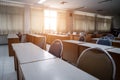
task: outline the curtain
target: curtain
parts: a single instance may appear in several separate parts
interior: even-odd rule
[[[95,18],[94,17],[83,15],[74,14],[73,19],[73,31],[79,32],[82,31],[89,32],[93,32],[95,28],[94,23],[95,25],[95,20],[94,22]]]
[[[34,33],[42,33],[43,32],[44,20],[44,13],[43,9],[39,8],[31,8],[31,22],[30,20],[31,24],[30,23],[31,27],[31,32]]]
[[[97,17],[97,31],[102,32],[109,32],[111,28],[111,19],[103,18],[101,18]]]
[[[24,17],[24,8],[22,7],[14,6],[0,5],[0,34],[3,34],[16,33],[20,32],[23,33],[23,29],[24,19],[23,21]]]
[[[65,33],[67,29],[66,30],[67,24],[66,23],[66,19],[67,15],[66,17],[66,12],[58,12],[57,21],[57,32],[60,33]]]
[[[31,30],[30,25],[30,20],[31,22],[30,18],[30,14],[31,10],[30,5],[25,5],[24,8],[25,6],[24,15],[24,34],[28,34],[32,31],[29,30]]]

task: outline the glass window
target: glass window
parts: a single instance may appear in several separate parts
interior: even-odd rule
[[[57,12],[53,10],[44,10],[44,29],[45,31],[54,32],[56,31],[57,21]]]

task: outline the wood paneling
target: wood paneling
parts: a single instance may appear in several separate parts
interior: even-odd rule
[[[79,56],[78,51],[78,45],[76,44],[69,43],[63,42],[63,56],[62,54],[63,59],[73,64],[76,64],[77,60]]]
[[[19,38],[9,38],[8,41],[9,55],[10,56],[15,56],[15,53],[14,52],[11,44],[14,43],[19,43]]]

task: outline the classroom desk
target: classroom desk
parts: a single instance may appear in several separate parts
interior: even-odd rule
[[[116,47],[120,47],[120,40],[118,40],[114,39],[116,40],[111,40],[112,42],[112,46]],[[93,42],[96,43],[96,41],[100,38],[92,38]]]
[[[18,59],[20,64],[25,63],[33,62],[36,61],[48,59],[53,58],[55,58],[55,56],[54,56],[48,52],[35,45],[32,43],[19,43],[15,44],[12,44],[14,50],[16,54],[17,59]]]
[[[113,48],[112,46],[107,46],[98,44],[92,43],[86,43],[82,44],[79,44],[79,53],[81,54],[83,51],[84,50],[88,48],[92,48],[97,47],[102,49],[105,50]]]
[[[111,49],[107,49],[107,50],[110,54],[114,60],[116,65],[116,80],[120,80],[120,48],[113,48]]]
[[[83,44],[79,44],[79,49],[83,47],[85,47],[85,49],[88,48],[92,48],[96,47],[106,50],[106,49],[110,49],[114,47],[110,46],[102,45],[98,44],[90,43],[85,43]]]
[[[67,61],[73,64],[76,64],[77,60],[79,56],[79,50],[78,52],[79,47],[78,44],[82,44],[86,42],[83,42],[75,40],[64,40],[62,41],[63,43],[63,51],[62,58]]]
[[[19,43],[19,37],[15,34],[8,34],[8,38],[7,36],[8,40],[8,46],[9,52],[9,56],[15,56],[15,54],[12,47],[12,43]]]
[[[109,52],[109,53],[112,57],[114,60],[116,64],[116,80],[120,80],[120,48],[114,48],[116,47],[102,45],[91,43],[87,43],[83,44],[79,44],[79,53],[80,53],[84,52],[82,51],[88,48],[92,48],[97,47],[105,50]]]
[[[120,40],[120,37],[115,37],[115,40]]]
[[[36,62],[25,64],[21,64],[21,66],[20,64],[21,68],[24,78],[23,80],[98,80],[98,79],[87,73],[83,71],[68,63],[58,58],[54,59],[53,59],[42,61]]]
[[[46,36],[34,34],[27,34],[26,36],[27,42],[31,42],[38,46],[39,46],[42,41],[43,43],[43,40],[45,40],[43,46],[41,48],[45,50],[46,50]]]
[[[118,54],[119,56],[120,54],[120,48],[111,48],[113,49],[108,49],[107,51]]]
[[[70,40],[70,36],[66,35],[62,35],[54,34],[48,34],[47,37],[47,43],[50,44],[56,39],[65,40]]]
[[[45,60],[50,59],[57,58],[48,52],[35,45],[32,43],[18,43],[16,44],[12,44],[13,48],[15,52],[15,68],[17,71],[18,79],[19,79],[21,75],[20,72],[21,71],[19,65],[22,64],[31,63],[32,62]]]
[[[119,47],[120,49],[120,40],[112,40],[112,46]]]

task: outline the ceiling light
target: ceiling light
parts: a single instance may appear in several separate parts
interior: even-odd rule
[[[41,4],[45,2],[47,0],[41,0],[37,3]]]

